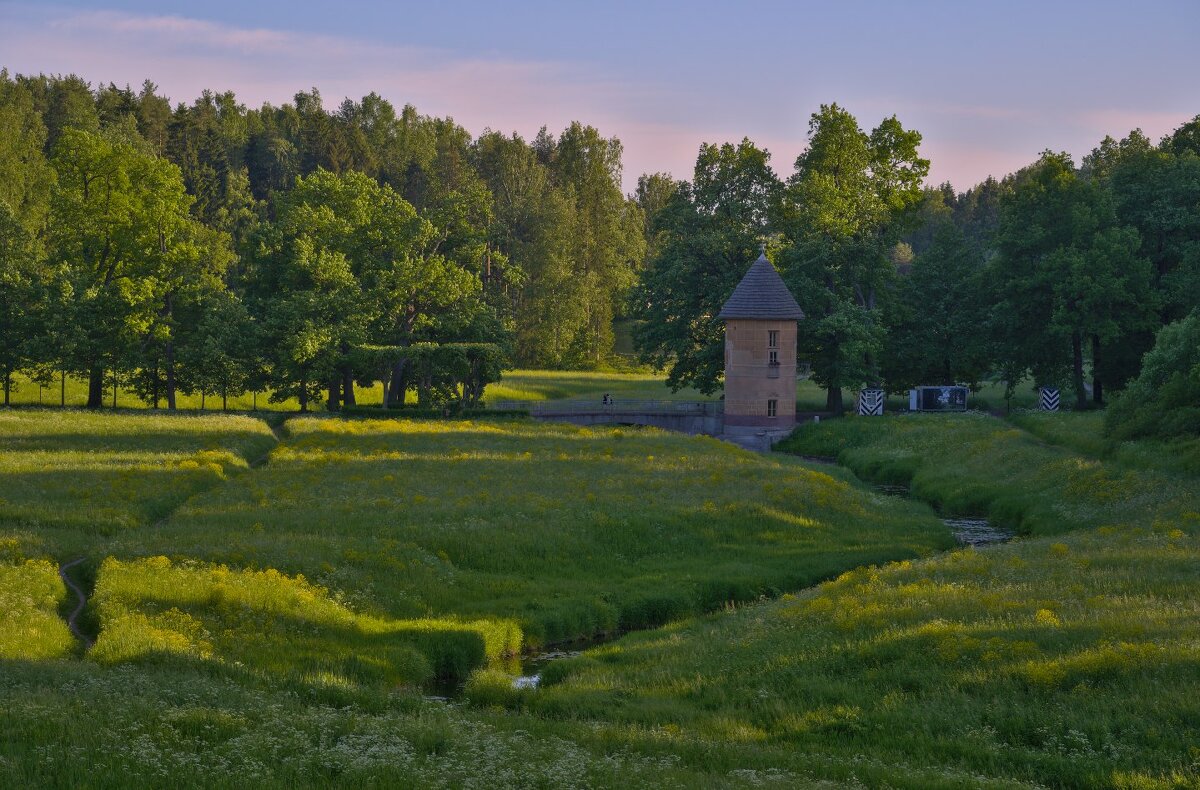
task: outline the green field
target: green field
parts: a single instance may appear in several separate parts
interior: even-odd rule
[[[662,374],[579,371],[513,370],[504,372],[502,380],[487,387],[486,401],[514,400],[531,401],[573,399],[601,400],[604,394],[623,399],[652,400],[702,400],[720,397],[720,392],[709,397],[689,388],[674,393],[667,387]],[[23,376],[14,376],[13,405],[29,405],[83,407],[87,399],[87,381],[68,375],[64,387],[57,376],[51,386],[42,387]],[[270,403],[268,393],[246,394],[228,396],[226,404],[230,411],[298,411],[298,402],[293,398],[280,403]],[[200,410],[202,403],[207,411],[222,411],[220,394],[205,396],[179,393],[176,404],[180,410]],[[356,387],[356,400],[361,405],[379,405],[382,401],[382,384],[369,387]],[[118,387],[116,406],[123,409],[145,409],[149,406],[127,389]],[[111,388],[105,392],[104,407],[111,407],[113,394]],[[409,390],[408,403],[415,403],[415,391]],[[159,405],[165,409],[165,399]]]
[[[275,430],[253,417],[0,410],[0,786],[203,785],[207,786],[638,787],[1200,787],[1200,704],[1193,692],[1200,665],[1200,481],[1140,442],[1109,448],[1092,414],[853,418],[803,427],[785,449],[838,459],[864,479],[913,485],[913,501],[878,494],[845,469],[658,431],[497,422],[293,418]],[[540,690],[513,690],[511,655],[539,644],[625,629],[635,632],[545,667]],[[985,514],[1030,536],[1007,545],[954,551],[946,528],[920,498],[952,514]],[[64,626],[72,602],[55,564],[82,556],[76,577],[91,597],[80,626],[97,640],[86,652]],[[467,677],[465,705],[426,700],[434,679]]]
[[[1200,781],[1200,699],[1193,691],[1200,666],[1200,484],[1195,478],[1085,458],[992,418],[965,416],[850,419],[802,428],[789,445],[796,452],[839,457],[865,477],[889,483],[911,483],[915,492],[953,513],[963,508],[995,516],[1043,537],[981,550],[962,550],[928,560],[859,569],[793,598],[634,636],[553,666],[540,693],[510,696],[506,704],[541,716],[594,719],[635,728],[667,728],[683,750],[714,742],[747,743],[764,766],[802,773],[820,764],[817,775],[839,781],[904,787],[1045,785],[1071,787],[1197,787]],[[1073,445],[1096,441],[1098,424],[1065,415],[1040,418],[1044,434],[1052,428]]]

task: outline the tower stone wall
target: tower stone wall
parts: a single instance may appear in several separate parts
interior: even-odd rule
[[[726,427],[749,427],[785,430],[795,426],[796,376],[796,346],[797,328],[796,321],[731,319],[726,322],[725,353],[724,419]],[[773,331],[776,344],[771,346]]]

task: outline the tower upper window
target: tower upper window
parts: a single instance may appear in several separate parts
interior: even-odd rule
[[[779,349],[779,330],[768,330],[768,349]]]

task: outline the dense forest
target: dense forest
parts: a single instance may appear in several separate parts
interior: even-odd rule
[[[720,385],[723,343],[715,314],[763,243],[807,314],[800,331],[800,356],[840,411],[843,391],[871,383],[897,391],[919,383],[976,383],[989,378],[1069,387],[1082,407],[1133,380],[1160,327],[1188,316],[1200,299],[1200,116],[1156,144],[1136,130],[1120,141],[1107,138],[1077,165],[1068,154],[1048,152],[1019,172],[965,190],[927,186],[920,134],[887,117],[869,132],[836,103],[812,115],[809,145],[785,179],[772,170],[769,153],[750,142],[702,145],[691,181],[643,174],[633,196],[622,193],[622,143],[581,122],[531,140],[488,130],[474,136],[450,119],[428,117],[372,94],[327,112],[317,91],[297,93],[291,104],[248,109],[231,93],[210,93],[173,107],[149,80],[139,91],[75,78],[0,74],[0,364],[6,404],[17,373],[45,382],[66,374],[87,377],[91,407],[117,382],[152,404],[173,407],[178,391],[222,395],[254,389],[309,403],[354,403],[354,385],[381,381],[395,404],[414,386],[425,399],[473,398],[501,366],[596,367],[612,362],[614,318],[632,318],[641,362],[668,370],[671,384],[714,392]]]

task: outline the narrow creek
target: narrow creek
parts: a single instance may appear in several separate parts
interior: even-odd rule
[[[612,634],[587,640],[580,640],[549,647],[539,652],[524,654],[505,660],[504,669],[515,673],[513,680],[513,689],[534,689],[539,688],[542,668],[554,661],[580,656],[587,649],[592,649],[617,640],[629,632],[614,632]],[[464,694],[464,681],[437,681],[431,688],[431,693],[425,694],[425,699],[446,702],[460,700]]]
[[[986,519],[963,517],[942,517],[942,521],[951,531],[960,545],[976,547],[1005,542],[1015,537],[1015,532],[993,524]],[[911,489],[907,486],[884,484],[876,484],[871,487],[882,494],[907,498],[911,496]]]

